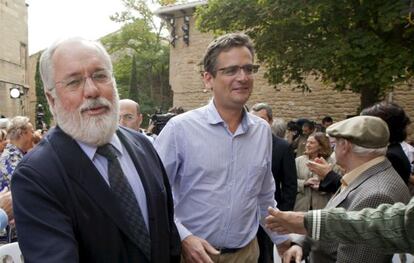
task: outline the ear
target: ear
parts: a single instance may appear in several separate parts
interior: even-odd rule
[[[45,94],[50,108],[51,112],[54,113],[55,102],[55,98],[54,97],[50,92],[46,92]]]
[[[343,142],[344,144],[343,151],[346,153],[352,152],[352,143],[347,140],[344,140]]]
[[[141,125],[143,120],[143,116],[141,112],[139,115],[138,113],[138,119],[139,125]]]
[[[213,85],[214,77],[211,73],[207,72],[204,72],[203,75],[203,81],[206,88],[210,90],[213,90]]]

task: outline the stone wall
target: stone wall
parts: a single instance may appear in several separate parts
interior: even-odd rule
[[[28,85],[27,67],[28,65],[28,37],[27,14],[27,6],[24,0],[0,0],[0,88],[0,114],[10,117],[17,115],[26,115],[30,110],[27,103]],[[19,99],[10,99],[10,89],[17,86],[23,94]]]
[[[344,119],[348,116],[356,114],[359,103],[359,94],[355,94],[349,91],[339,92],[313,79],[309,78],[307,82],[313,92],[303,92],[300,90],[295,90],[289,86],[281,86],[276,89],[271,86],[263,76],[265,70],[262,66],[255,78],[254,91],[248,103],[248,107],[258,102],[266,102],[272,106],[275,117],[280,117],[289,120],[305,117],[320,122],[323,117],[328,115],[333,117],[334,121],[338,121]],[[200,63],[206,48],[209,43],[213,38],[212,34],[202,33],[195,28],[194,23],[194,16],[190,20],[190,42],[188,47],[183,41],[181,27],[183,23],[183,17],[175,17],[175,23],[176,31],[178,36],[175,47],[171,47],[170,62],[170,82],[174,94],[173,101],[173,106],[181,106],[186,110],[193,109],[205,104],[210,99],[211,95],[210,91],[205,90],[200,73],[201,68]],[[408,85],[403,85],[387,96],[388,100],[393,101],[403,106],[413,121],[414,123],[414,89]],[[410,139],[414,141],[414,132],[411,132]],[[412,131],[414,127],[413,123],[410,127]]]

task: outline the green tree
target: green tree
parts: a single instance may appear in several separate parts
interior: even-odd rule
[[[152,113],[157,109],[166,110],[172,105],[172,96],[169,84],[169,80],[168,76],[169,72],[169,50],[168,41],[163,36],[164,22],[157,23],[152,12],[148,6],[145,0],[122,0],[125,7],[126,11],[116,13],[111,19],[125,24],[120,30],[102,39],[102,41],[109,51],[114,59],[114,70],[121,98],[130,98],[136,100],[140,103],[142,112],[146,115]],[[134,99],[130,96],[136,96]],[[135,64],[136,69],[133,68]],[[137,91],[136,95],[133,94]]]
[[[35,91],[37,104],[35,109],[36,115],[36,117],[39,116],[39,109],[38,104],[42,105],[42,107],[44,115],[43,120],[47,125],[48,126],[50,126],[51,120],[51,113],[50,113],[46,97],[44,93],[43,83],[41,79],[39,65],[39,59],[38,59],[36,64],[35,81]],[[41,125],[39,125],[37,119],[36,121],[36,129],[42,129]]]
[[[129,86],[129,98],[135,101],[139,102],[139,87],[138,83],[137,76],[136,59],[134,54],[132,57],[132,59],[131,74]]]
[[[378,101],[384,93],[412,77],[414,68],[414,26],[407,20],[409,1],[405,0],[390,1],[386,0],[343,0],[339,1],[323,0],[306,0],[293,1],[271,0],[210,0],[207,6],[198,9],[198,26],[202,31],[226,32],[239,30],[244,31],[254,39],[259,60],[267,66],[266,76],[271,84],[293,84],[307,91],[305,78],[312,75],[339,90],[349,89],[360,94],[362,108]]]

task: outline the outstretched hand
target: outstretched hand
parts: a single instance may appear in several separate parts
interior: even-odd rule
[[[265,219],[265,226],[272,231],[274,231],[280,234],[287,234],[292,233],[303,234],[307,234],[304,224],[304,212],[285,212],[279,211],[273,208],[269,207],[268,209],[269,215]]]

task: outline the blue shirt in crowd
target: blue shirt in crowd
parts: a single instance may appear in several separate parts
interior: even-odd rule
[[[7,227],[8,223],[9,222],[8,217],[6,213],[3,209],[0,209],[0,231],[1,231]]]
[[[271,150],[272,140],[270,126],[263,120],[244,111],[241,123],[234,134],[230,132],[226,124],[220,116],[212,100],[208,105],[203,107],[174,117],[170,120],[156,139],[154,144],[165,166],[171,185],[174,199],[176,223],[182,240],[191,234],[205,239],[216,248],[236,248],[243,247],[255,238],[259,223],[268,215],[267,207],[277,207],[274,198],[275,185],[271,170]],[[288,237],[270,233],[272,240],[277,244],[286,241]]]
[[[10,183],[12,175],[18,164],[23,158],[24,154],[18,147],[13,144],[9,143],[8,143],[5,148],[1,154],[0,161],[0,191],[1,191],[6,187],[10,188]]]

